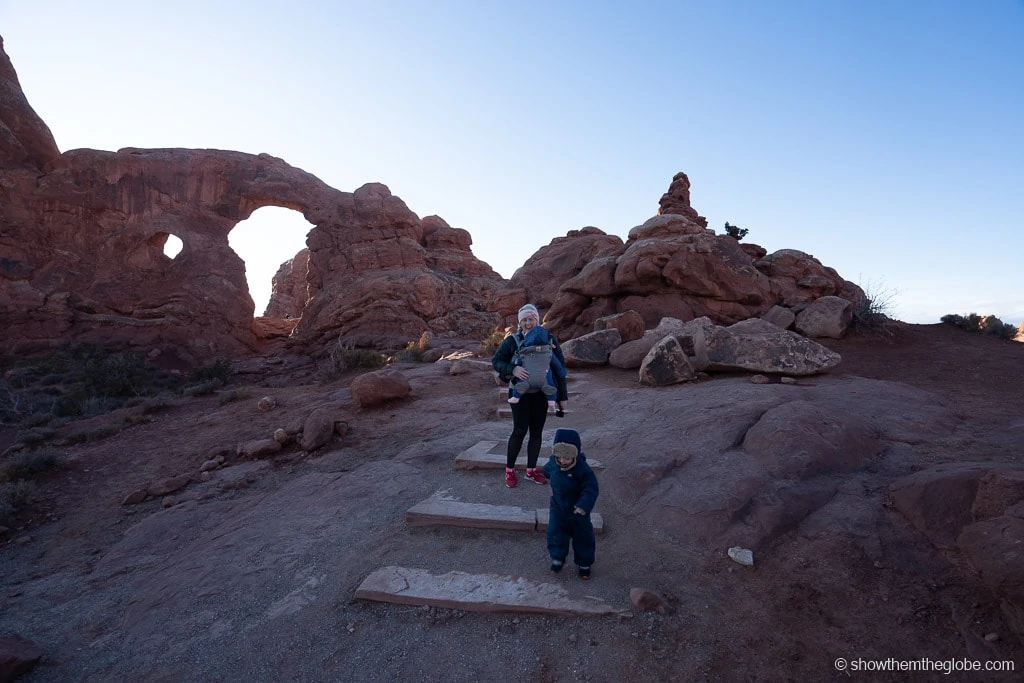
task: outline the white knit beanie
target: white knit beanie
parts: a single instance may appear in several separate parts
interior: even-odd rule
[[[532,304],[526,304],[519,309],[518,314],[518,321],[521,322],[529,315],[531,314],[537,317],[538,321],[540,317],[539,312],[536,306]]]

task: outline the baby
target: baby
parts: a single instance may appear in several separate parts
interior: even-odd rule
[[[552,572],[560,572],[567,558],[571,543],[579,575],[584,581],[590,578],[596,550],[596,537],[590,516],[599,494],[598,478],[587,462],[581,447],[581,437],[575,429],[556,429],[552,455],[543,468],[543,474],[549,479],[551,490],[548,524],[546,534]]]

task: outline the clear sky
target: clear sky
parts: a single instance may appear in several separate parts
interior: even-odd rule
[[[621,236],[657,212],[658,200],[678,170],[690,175],[692,204],[718,232],[726,221],[750,230],[747,240],[769,249],[799,248],[890,303],[891,315],[909,322],[935,322],[945,313],[995,314],[1016,325],[1024,316],[1024,3],[1020,0],[935,0],[648,2],[459,0],[305,1],[0,0],[0,31],[30,103],[51,128],[60,149],[142,147],[218,148],[275,155],[346,192],[368,182],[383,182],[420,217],[435,214],[473,234],[473,253],[506,277],[549,241],[588,224]],[[301,248],[310,225],[296,212],[266,207],[232,231],[231,243],[246,262],[253,297],[261,313],[277,266]]]

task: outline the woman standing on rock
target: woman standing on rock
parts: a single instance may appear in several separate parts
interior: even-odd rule
[[[513,431],[508,441],[505,475],[505,485],[510,488],[516,487],[518,482],[515,470],[515,465],[524,440],[528,433],[526,478],[538,484],[547,484],[547,479],[537,467],[541,446],[542,434],[548,412],[547,397],[537,389],[523,395],[517,403],[511,404],[513,420]],[[504,339],[492,358],[492,365],[503,382],[509,382],[514,378],[526,381],[530,375],[524,367],[515,365],[514,358],[527,332],[540,324],[539,310],[532,304],[526,304],[518,312],[518,331]],[[566,408],[568,396],[565,378],[556,378],[555,383],[557,391],[556,398],[560,415]],[[553,353],[564,366],[564,357],[558,342],[552,336],[551,340]]]

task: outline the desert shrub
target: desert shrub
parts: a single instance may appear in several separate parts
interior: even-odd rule
[[[502,342],[508,334],[508,330],[504,327],[499,325],[480,341],[477,354],[483,356],[493,356]]]
[[[24,423],[31,416],[53,415],[58,398],[54,394],[47,390],[29,386],[18,386],[4,379],[0,379],[0,424],[30,426],[36,425]],[[42,424],[46,421],[41,417],[33,417],[35,424]]]
[[[88,442],[99,441],[119,433],[120,429],[117,425],[111,424],[97,426],[77,429],[68,434],[66,438],[68,442],[72,444]]]
[[[66,417],[76,417],[100,414],[121,406],[130,397],[151,395],[177,388],[181,383],[180,378],[151,366],[146,359],[130,352],[116,352],[94,344],[73,344],[58,349],[45,356],[16,360],[18,365],[5,373],[6,380],[0,388],[0,420],[8,422],[15,416],[20,418],[37,413],[46,413]]]
[[[410,361],[417,362],[422,361],[423,353],[430,348],[430,337],[427,332],[423,332],[418,340],[408,342],[405,348],[394,354],[393,360],[398,361]]]
[[[865,294],[865,298],[854,305],[851,326],[856,332],[866,332],[886,334],[894,334],[896,327],[896,321],[890,317],[897,291],[875,282],[870,282],[860,286]]]
[[[37,450],[23,451],[16,454],[6,466],[4,472],[4,477],[9,481],[28,478],[57,466],[59,459],[59,454],[55,450],[48,448],[42,448]]]
[[[54,436],[55,432],[53,429],[41,428],[32,428],[20,432],[16,435],[15,442],[24,444],[30,447],[35,447],[40,445]]]
[[[743,228],[739,228],[738,226],[732,225],[728,222],[725,222],[724,229],[724,233],[729,236],[734,238],[738,241],[741,241],[749,233],[749,229]]]
[[[948,314],[940,318],[940,322],[954,326],[969,332],[979,333],[994,336],[1007,340],[1014,340],[1018,331],[1016,327],[1010,324],[1003,323],[999,318],[993,315],[981,316],[973,312],[965,316],[954,314]]]
[[[378,369],[384,366],[387,360],[385,355],[378,351],[371,349],[356,348],[352,344],[339,340],[331,349],[327,356],[318,360],[318,373],[324,379],[334,379],[351,369]]]
[[[182,391],[183,395],[191,397],[203,395],[211,394],[224,385],[221,379],[213,379],[202,383],[185,387]]]
[[[27,504],[35,487],[28,481],[21,480],[19,481],[0,484],[0,525],[6,525],[11,521],[15,513]]]
[[[249,389],[244,387],[221,393],[218,399],[218,404],[222,406],[234,401],[247,398],[251,395]]]
[[[225,385],[233,373],[232,363],[225,359],[219,359],[212,363],[195,369],[191,374],[189,378],[189,384],[203,384],[214,381],[219,381],[221,385]]]
[[[20,421],[19,426],[26,428],[42,427],[50,423],[55,420],[55,416],[50,412],[35,412],[25,417]]]

